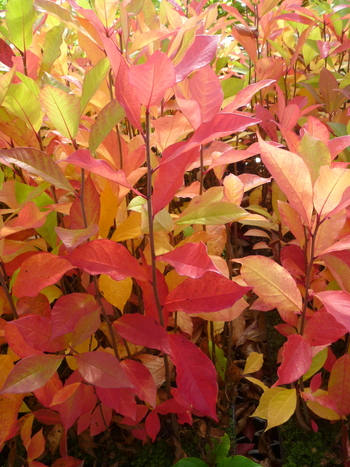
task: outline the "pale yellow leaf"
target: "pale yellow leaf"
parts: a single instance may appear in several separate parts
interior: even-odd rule
[[[285,388],[281,387],[273,387],[275,388],[270,388],[265,391],[262,395],[260,399],[259,404],[257,408],[253,414],[250,416],[254,417],[258,417],[263,419],[267,419],[268,417],[268,407],[270,402],[273,398],[274,397],[281,392],[285,391]]]

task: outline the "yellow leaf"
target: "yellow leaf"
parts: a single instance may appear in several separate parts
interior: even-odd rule
[[[118,202],[112,190],[107,180],[107,182],[104,189],[101,194],[100,199],[100,216],[98,226],[99,224],[99,234],[101,238],[107,238],[109,233],[110,229],[114,224],[118,209]]]
[[[263,382],[256,378],[252,377],[245,376],[243,377],[254,384],[258,385],[264,392],[268,390],[269,389]]]
[[[142,235],[141,228],[141,213],[134,211],[132,211],[125,221],[117,228],[112,237],[112,240],[118,242],[124,241],[130,239],[136,238]]]
[[[189,277],[179,275],[175,269],[167,273],[165,277],[165,280],[167,284],[169,291],[170,292],[187,279]]]
[[[56,286],[54,285],[50,285],[41,290],[40,294],[41,293],[44,294],[48,299],[50,303],[57,299],[62,295],[62,291]]]
[[[107,275],[102,274],[99,279],[99,287],[102,294],[107,301],[120,310],[123,311],[125,305],[131,295],[133,283],[131,276],[124,279],[125,280],[116,281],[112,279]]]
[[[284,388],[280,387],[273,387],[275,388],[270,388],[264,392],[260,399],[259,405],[255,411],[251,416],[254,417],[258,417],[263,419],[267,419],[268,415],[268,407],[270,402],[274,396],[281,392],[285,390]]]
[[[270,401],[267,411],[267,421],[268,423],[265,431],[274,427],[281,425],[287,421],[293,414],[296,408],[297,400],[296,388],[292,389],[285,389],[281,392],[275,395]]]
[[[263,354],[260,354],[256,352],[252,352],[248,357],[243,371],[243,375],[253,373],[257,371],[262,367],[263,363]]]

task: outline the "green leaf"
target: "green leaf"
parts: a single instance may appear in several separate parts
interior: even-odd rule
[[[12,163],[26,170],[33,175],[39,176],[56,187],[71,192],[73,191],[72,187],[59,168],[48,155],[34,148],[14,148],[16,149],[0,150],[0,157],[5,161],[11,164]]]
[[[238,456],[231,457],[226,459],[219,463],[217,467],[260,467],[260,464],[258,464],[243,456],[237,455]]]
[[[68,94],[61,90],[52,86],[47,85],[40,91],[40,98],[42,103],[46,110],[48,117],[56,129],[64,136],[70,139],[74,139],[77,134],[79,125],[80,115],[80,107],[79,100],[74,95]]]
[[[221,462],[226,459],[230,449],[230,439],[226,432],[225,435],[218,440],[216,439],[213,440],[213,448],[212,452],[215,459],[216,464],[217,463]]]
[[[227,78],[229,79],[222,80],[220,81],[224,95],[224,99],[234,96],[240,91],[244,88],[245,80],[240,78]]]
[[[110,68],[110,64],[109,60],[106,56],[98,62],[93,68],[86,73],[83,84],[82,89],[82,94],[80,100],[81,115],[83,113],[86,106],[92,97],[96,92],[105,78]]]
[[[30,129],[34,129],[37,133],[40,128],[42,123],[42,110],[40,101],[37,97],[28,87],[24,82],[16,84],[11,84],[8,89],[8,91],[4,100],[3,105],[11,114],[16,116],[25,122]]]
[[[213,225],[222,225],[227,223],[232,222],[247,216],[247,212],[242,208],[234,204],[227,202],[218,202],[210,205],[203,206],[180,218],[176,223],[177,225],[190,224]]]
[[[110,132],[121,120],[125,115],[124,110],[116,99],[114,99],[106,105],[100,112],[97,117],[96,121],[91,130],[89,140],[89,148],[91,153],[94,153],[102,141],[107,137]]]
[[[7,10],[6,15],[6,23],[12,42],[20,51],[25,52],[31,46],[33,34],[32,28],[36,18],[36,14],[33,5],[33,0],[9,0],[6,7]]]
[[[177,462],[173,467],[208,467],[208,465],[200,459],[192,457],[187,457],[189,458],[184,458]]]
[[[43,86],[48,85],[59,89],[67,93],[71,93],[71,89],[67,86],[62,83],[55,78],[53,76],[46,72],[45,71],[42,78],[42,82]]]
[[[55,229],[56,226],[57,228],[57,213],[55,212],[51,212],[47,217],[45,223],[42,227],[38,228],[36,228],[36,230],[41,237],[46,241],[51,248],[55,248],[55,247],[57,243],[57,235]]]
[[[56,59],[60,57],[61,53],[60,49],[62,42],[63,38],[63,34],[65,27],[62,23],[57,26],[52,27],[46,34],[44,43],[43,48],[43,55],[41,64],[40,75],[44,72],[50,72],[52,65]]]

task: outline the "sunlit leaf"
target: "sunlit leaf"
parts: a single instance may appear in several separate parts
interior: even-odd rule
[[[113,99],[100,111],[92,128],[90,133],[89,140],[89,148],[92,154],[94,153],[102,141],[107,137],[110,132],[121,120],[125,115],[124,110],[116,99]]]
[[[33,0],[8,0],[6,7],[6,24],[9,31],[12,43],[22,52],[26,52],[29,48],[32,42],[33,36],[33,27],[36,17],[35,11],[33,5]]]
[[[84,78],[82,89],[82,94],[80,98],[80,111],[83,115],[86,106],[102,83],[106,76],[110,67],[109,59],[106,57],[98,62],[96,65],[87,72]]]
[[[268,422],[266,430],[270,429],[276,426],[278,426],[286,422],[293,414],[296,408],[297,400],[296,388],[292,389],[286,389],[278,393],[270,400],[267,411],[267,422]]]
[[[284,344],[282,354],[283,359],[281,364],[277,371],[278,377],[279,377],[275,385],[289,384],[295,381],[308,371],[312,362],[312,352],[311,347],[303,336],[297,334],[288,335],[288,341]]]
[[[57,130],[64,136],[70,139],[72,139],[76,137],[78,130],[80,115],[80,104],[78,99],[72,94],[68,94],[62,90],[49,85],[44,86],[40,92],[40,99],[44,108],[45,108],[49,119]]]

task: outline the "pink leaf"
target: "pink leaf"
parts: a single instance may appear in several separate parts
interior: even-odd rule
[[[150,316],[144,316],[138,313],[134,313],[132,314],[126,314],[113,323],[113,325],[119,334],[125,339],[136,345],[140,345],[159,350],[169,355],[171,351],[169,343],[168,334],[162,326]]]
[[[338,154],[349,146],[350,146],[350,135],[344,135],[346,136],[341,136],[328,141],[327,145],[332,157],[332,160],[335,159]]]
[[[216,371],[211,361],[197,346],[182,336],[177,334],[169,336],[171,343],[172,353],[171,358],[176,367],[177,376],[176,381],[178,388],[182,395],[192,404],[193,408],[210,417],[217,421],[216,410],[216,403],[218,392],[218,388],[216,378]]]
[[[230,307],[252,288],[248,287],[243,287],[221,275],[211,272],[206,272],[201,278],[195,279],[189,278],[170,292],[166,300],[165,306],[168,311],[183,311],[187,313],[198,313],[219,311]]]
[[[350,296],[349,292],[336,290],[334,291],[325,291],[314,294],[318,298],[319,298],[324,305],[328,313],[330,313],[336,320],[336,321],[342,325],[350,332]]]
[[[64,357],[62,356],[44,354],[25,358],[19,361],[11,371],[9,374],[0,394],[4,393],[17,394],[31,392],[42,387],[46,384],[56,371]]]
[[[68,252],[72,251],[78,246],[83,243],[91,237],[95,235],[99,230],[98,224],[93,224],[88,227],[89,228],[76,230],[67,229],[60,227],[54,227],[57,234],[62,241]]]
[[[80,246],[73,251],[69,258],[73,265],[93,275],[106,274],[115,280],[122,280],[128,277],[134,277],[135,279],[143,281],[148,279],[144,271],[138,262],[129,252],[124,246],[108,239],[99,239]]]
[[[20,270],[13,287],[13,292],[16,297],[22,297],[26,296],[30,297],[34,297],[39,294],[42,289],[59,281],[66,272],[73,268],[67,260],[50,253],[43,252],[26,259],[22,264]]]
[[[126,387],[131,388],[133,386],[126,376],[119,362],[116,357],[108,353],[94,351],[96,352],[86,352],[79,355],[75,356],[77,362],[78,370],[85,381],[93,385],[105,388],[121,388]]]
[[[279,377],[274,386],[292,383],[300,378],[304,374],[305,374],[310,367],[312,360],[312,353],[310,345],[307,342],[301,335],[296,334],[292,334],[284,345],[283,348],[283,361],[277,372]]]
[[[198,243],[186,243],[181,247],[177,248],[172,251],[162,255],[157,256],[156,260],[160,261],[164,261],[173,266],[180,275],[185,275],[195,279],[202,277],[207,272],[212,271],[220,274],[220,272],[209,257],[207,252],[207,248],[203,242]]]
[[[166,90],[173,87],[175,83],[175,74],[173,65],[168,56],[158,50],[150,56],[147,62],[141,65],[134,66],[129,69],[129,82],[137,90],[138,96],[142,104],[148,108],[152,106],[159,105],[164,96]]]
[[[183,80],[192,72],[207,65],[211,62],[215,55],[220,38],[219,36],[197,35],[194,42],[185,54],[181,62],[175,67],[176,81],[177,83]]]

